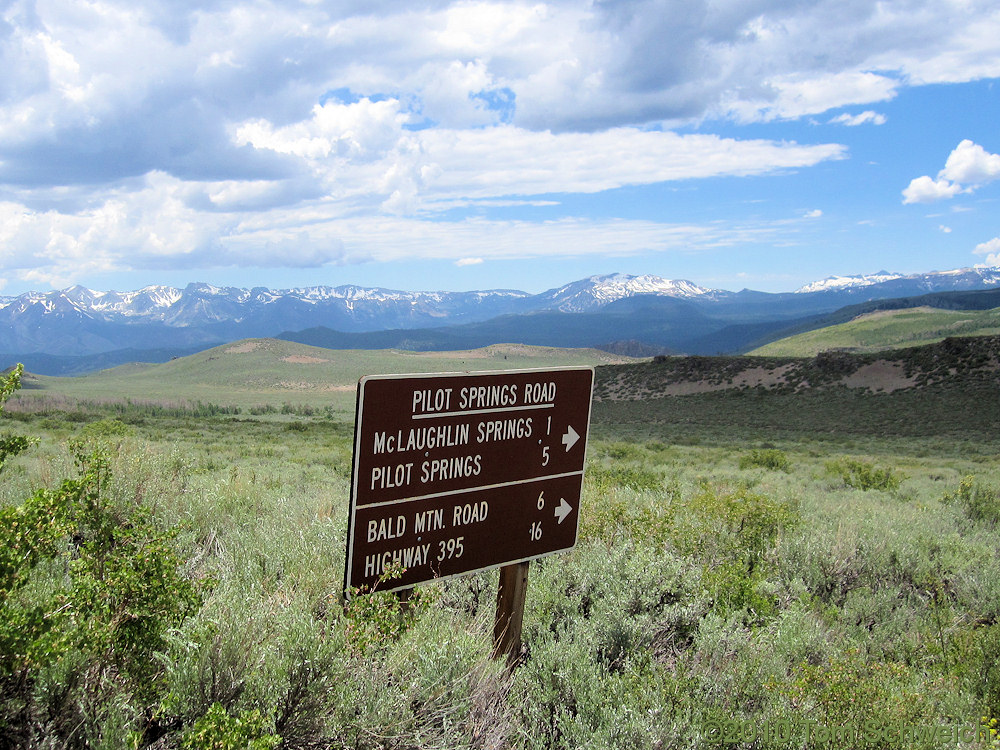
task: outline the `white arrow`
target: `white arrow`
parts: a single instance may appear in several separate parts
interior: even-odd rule
[[[566,452],[568,452],[579,439],[579,434],[570,426],[567,427],[567,432],[562,436],[561,441],[565,446]]]
[[[558,523],[561,524],[573,509],[565,500],[564,498],[560,498],[560,504],[555,509],[554,515],[558,518]]]

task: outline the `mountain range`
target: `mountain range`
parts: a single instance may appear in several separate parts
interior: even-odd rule
[[[842,308],[871,301],[1000,288],[1000,267],[911,274],[887,273],[827,278],[788,293],[706,289],[688,281],[619,274],[589,277],[537,294],[507,289],[464,292],[412,292],[353,286],[320,286],[285,290],[222,288],[196,282],[182,289],[155,285],[131,292],[93,291],[80,286],[0,298],[0,367],[19,361],[41,374],[73,374],[131,361],[161,361],[241,338],[276,337],[332,348],[464,349],[502,342],[566,346],[598,346],[642,354],[666,352],[709,353],[745,351],[785,330],[813,326]]]

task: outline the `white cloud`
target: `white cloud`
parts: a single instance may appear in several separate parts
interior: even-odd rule
[[[913,179],[903,191],[904,203],[927,203],[952,197],[962,191],[961,186],[946,180],[935,180],[926,175]]]
[[[891,99],[906,86],[1000,76],[1000,9],[986,0],[818,0],[808,3],[667,2],[474,0],[302,2],[298,0],[127,0],[80,3],[73,0],[8,0],[0,22],[0,192],[3,202],[0,268],[61,278],[88,270],[238,263],[316,265],[385,255],[352,228],[362,223],[409,232],[408,253],[434,254],[443,238],[422,219],[465,206],[539,205],[548,195],[598,192],[626,186],[796,170],[847,156],[843,145],[729,139],[711,134],[712,117],[747,122],[816,116],[840,108],[860,109]],[[905,202],[924,202],[967,192],[997,177],[997,156],[963,141],[936,178],[918,177],[904,192]],[[571,218],[568,224],[445,224],[470,245],[447,258],[493,257],[471,231],[499,232],[524,244],[529,228],[550,239],[559,231],[587,244]],[[849,126],[885,123],[884,115],[869,110],[828,120]],[[625,239],[657,246],[663,231],[626,225]],[[680,123],[701,126],[697,134],[681,135],[663,129]]]
[[[485,198],[519,194],[531,195],[566,192],[593,193],[623,186],[721,176],[760,174],[782,169],[810,166],[825,160],[843,158],[846,150],[840,144],[804,145],[759,140],[743,141],[699,134],[682,136],[669,132],[651,132],[625,127],[601,133],[540,133],[502,125],[493,129],[455,132],[427,131],[420,134],[421,152],[442,170],[432,180],[433,190],[443,197]]]
[[[956,3],[927,0],[853,3],[847,13],[841,0],[774,4],[763,0],[727,5],[700,0],[667,7],[662,0],[584,4],[560,0],[539,4],[503,0],[472,2],[306,4],[282,0],[250,5],[240,2],[168,3],[163,0],[113,0],[91,5],[58,0],[40,4],[11,0],[9,41],[0,50],[0,69],[19,73],[0,85],[0,141],[31,144],[85,130],[96,140],[109,141],[123,122],[133,124],[132,143],[120,138],[117,148],[123,170],[143,151],[154,156],[153,168],[172,171],[171,150],[152,148],[163,127],[151,127],[166,115],[179,136],[224,132],[230,123],[266,118],[280,128],[295,124],[329,90],[397,97],[406,111],[449,129],[508,123],[533,130],[597,130],[655,122],[698,121],[709,115],[731,115],[745,121],[815,115],[833,108],[888,100],[911,82],[953,82],[1000,75],[1000,11],[983,0]],[[194,102],[200,107],[185,109],[180,102]]]
[[[255,119],[236,126],[234,140],[238,146],[250,145],[257,149],[266,149],[307,159],[320,159],[328,157],[363,162],[379,158],[398,143],[408,116],[400,111],[400,101],[393,99],[374,102],[366,97],[353,104],[331,102],[314,106],[310,118],[284,127],[275,127],[265,119]]]
[[[971,193],[981,185],[1000,178],[1000,155],[988,153],[984,148],[966,139],[961,141],[948,157],[944,168],[940,170],[936,180],[926,176],[914,178],[903,192],[904,203],[925,203],[953,197],[960,193]]]
[[[1000,266],[1000,237],[996,237],[986,242],[981,243],[976,246],[973,252],[976,254],[985,256],[985,263],[989,266]]]
[[[823,214],[822,210],[818,209],[807,211],[804,215],[805,218],[820,218]]]
[[[943,233],[948,234],[952,232],[952,228],[945,225],[939,225],[939,230]]]
[[[956,182],[976,186],[1000,178],[1000,155],[988,153],[979,145],[966,138],[957,146],[949,156],[943,170],[939,173],[940,177]]]
[[[536,132],[509,125],[470,129],[437,128],[414,131],[404,129],[407,121],[396,99],[374,103],[365,98],[353,105],[329,104],[314,108],[311,120],[280,128],[260,119],[236,126],[237,144],[297,156],[330,197],[362,199],[391,213],[407,214],[436,209],[438,201],[451,207],[462,201],[496,201],[506,197],[564,193],[594,193],[623,186],[721,176],[762,174],[781,169],[801,168],[845,156],[845,148],[838,144],[805,145],[758,140],[743,141],[700,134],[682,136],[668,131],[645,131],[635,128],[619,128],[599,133],[566,133]]]
[[[869,123],[875,125],[882,125],[886,123],[887,119],[885,115],[869,110],[856,115],[842,114],[829,120],[831,124],[842,124],[850,127],[854,127]]]
[[[366,262],[386,262],[419,258],[444,260],[463,266],[499,259],[592,255],[625,256],[643,252],[691,252],[794,237],[799,230],[794,220],[750,223],[726,222],[679,224],[642,220],[565,218],[538,222],[523,220],[498,221],[476,218],[453,221],[426,221],[415,217],[329,215],[322,200],[293,207],[276,207],[249,214],[218,211],[206,215],[190,206],[198,197],[192,189],[168,175],[150,177],[143,190],[109,196],[102,205],[78,214],[28,211],[14,204],[0,204],[0,266],[12,278],[64,287],[91,274],[118,271],[189,271],[236,266],[308,268]]]
[[[729,100],[729,109],[742,120],[747,121],[779,119],[792,119],[823,112],[848,105],[887,101],[895,97],[901,82],[894,77],[865,71],[849,70],[835,73],[795,73],[776,76],[768,81],[770,96],[765,99],[741,98]]]

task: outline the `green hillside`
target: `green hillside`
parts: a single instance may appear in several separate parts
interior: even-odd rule
[[[862,352],[869,352],[934,343],[949,337],[993,335],[1000,333],[1000,308],[982,311],[968,310],[945,310],[927,307],[880,311],[862,315],[848,322],[803,333],[773,342],[750,352],[752,355],[806,357],[813,356],[820,352],[835,349]]]
[[[357,380],[366,375],[390,373],[447,372],[606,364],[633,361],[628,358],[591,349],[569,349],[501,344],[473,350],[446,352],[413,352],[398,350],[329,350],[276,339],[246,339],[160,364],[130,364],[79,377],[66,378],[34,376],[27,379],[21,397],[64,398],[74,400],[128,399],[169,404],[194,401],[237,406],[291,403],[348,410],[353,408]]]

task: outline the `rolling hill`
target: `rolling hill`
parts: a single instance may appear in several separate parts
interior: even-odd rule
[[[809,391],[850,389],[870,393],[886,393],[937,386],[952,388],[983,386],[1000,390],[1000,335],[947,338],[935,343],[868,353],[825,350],[813,356],[772,356],[676,357],[658,356],[647,362],[602,367],[595,387],[595,400],[638,400],[727,390],[802,393]]]
[[[944,310],[924,306],[897,310],[881,310],[862,314],[850,321],[791,336],[755,349],[748,353],[760,356],[810,357],[827,350],[870,352],[928,344],[956,336],[980,336],[1000,334],[1000,307],[989,310]]]
[[[767,442],[809,433],[820,439],[849,436],[928,438],[945,436],[954,441],[969,443],[971,451],[984,442],[993,443],[1000,432],[1000,336],[952,337],[936,343],[872,353],[824,352],[812,357],[657,357],[649,362],[598,367],[595,388],[594,419],[638,435],[655,434],[680,442],[695,436],[715,435],[730,442],[736,435],[748,440]]]
[[[188,408],[199,403],[235,407],[253,413],[255,408],[327,411],[347,424],[353,414],[357,379],[364,374],[506,369],[577,365],[596,365],[593,414],[596,429],[681,442],[715,436],[767,442],[797,435],[829,436],[941,437],[968,442],[971,450],[1000,435],[1000,336],[952,337],[933,344],[869,353],[828,351],[809,357],[713,356],[661,356],[641,361],[592,350],[499,345],[476,350],[441,352],[327,350],[274,339],[247,339],[158,365],[132,364],[72,379],[27,375],[23,388],[8,405],[8,410],[78,413],[81,420],[96,419],[107,411],[140,414],[127,405]]]
[[[631,359],[591,349],[562,349],[505,343],[474,350],[438,352],[418,352],[398,350],[329,350],[276,339],[246,339],[159,364],[129,364],[77,377],[68,378],[28,374],[18,398],[154,402],[165,404],[200,402],[239,406],[289,403],[352,409],[358,378],[368,374],[510,369],[621,363]]]

